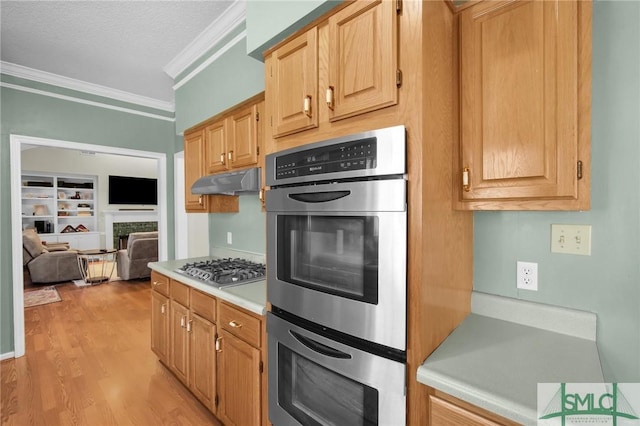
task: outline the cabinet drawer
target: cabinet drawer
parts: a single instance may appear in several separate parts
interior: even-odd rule
[[[151,272],[151,277],[152,289],[166,296],[169,296],[169,283],[170,279],[167,277],[154,271]]]
[[[170,288],[171,298],[173,299],[185,307],[189,307],[189,291],[190,287],[177,281],[171,279],[171,284]]]
[[[504,421],[498,421],[498,416],[491,413],[490,417],[496,417],[496,420],[484,416],[486,412],[476,407],[472,408],[465,408],[434,395],[429,395],[430,424],[434,426],[453,426],[457,425],[474,426],[506,426],[516,424],[504,419],[499,419]],[[472,409],[477,410],[477,413],[472,411]]]
[[[238,337],[256,348],[260,348],[261,336],[261,320],[253,316],[223,302],[220,307],[220,326],[225,330]]]
[[[216,322],[216,299],[195,289],[192,289],[191,294],[191,310],[195,313],[210,321],[214,323]]]

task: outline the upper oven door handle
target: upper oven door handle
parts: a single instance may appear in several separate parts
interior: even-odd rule
[[[296,193],[288,194],[288,197],[292,199],[300,202],[309,203],[320,203],[333,201],[349,196],[352,192],[349,190],[344,190],[340,191],[319,192],[307,193]]]
[[[347,359],[351,359],[352,357],[350,354],[337,350],[307,337],[305,337],[294,331],[289,330],[290,334],[297,340],[304,345],[310,349],[320,354],[334,358]]]

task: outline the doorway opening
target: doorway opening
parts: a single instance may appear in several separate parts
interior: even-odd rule
[[[90,144],[50,139],[18,135],[10,135],[11,216],[12,240],[12,259],[13,269],[12,274],[13,290],[14,354],[16,358],[24,355],[25,349],[24,310],[23,287],[23,270],[17,266],[16,256],[21,256],[22,250],[21,195],[21,179],[22,171],[21,156],[22,148],[28,146],[53,147],[74,150],[152,159],[156,161],[158,185],[158,260],[168,260],[167,219],[167,173],[166,154],[162,153]]]

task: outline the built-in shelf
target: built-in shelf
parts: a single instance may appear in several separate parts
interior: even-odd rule
[[[91,240],[92,248],[99,247],[99,239],[97,217],[96,213],[98,208],[97,197],[97,176],[68,174],[55,174],[36,172],[24,172],[21,177],[22,183],[21,193],[22,207],[22,229],[33,228],[37,230],[43,240],[53,242],[63,239],[72,239],[77,242],[84,234],[86,239]],[[72,238],[72,234],[77,234]]]

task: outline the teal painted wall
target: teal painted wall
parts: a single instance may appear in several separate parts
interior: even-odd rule
[[[585,212],[480,212],[474,213],[474,290],[595,312],[598,319],[598,345],[606,381],[640,383],[640,2],[596,1],[593,8],[593,93],[592,116],[592,210]],[[554,254],[550,253],[550,228],[553,223],[592,224],[592,256]],[[537,262],[539,266],[539,292],[517,290],[515,284],[516,260]]]
[[[233,213],[213,214],[209,215],[210,243],[211,246],[223,247],[238,250],[264,254],[266,245],[266,234],[265,230],[266,222],[266,214],[261,211],[261,204],[258,195],[254,194],[239,195],[240,208],[238,213]],[[227,232],[232,232],[233,238],[232,246],[227,244]]]
[[[186,129],[195,125],[259,93],[264,90],[264,64],[246,55],[246,39],[242,39],[196,76],[177,89],[175,94],[176,114],[176,132],[181,133]],[[182,150],[182,144],[175,149]]]
[[[21,268],[21,253],[14,256],[11,251],[10,189],[8,183],[10,179],[9,134],[16,134],[98,145],[135,149],[163,153],[167,154],[167,178],[169,183],[173,183],[173,157],[175,141],[175,128],[173,122],[151,118],[63,100],[2,87],[0,91],[1,102],[0,121],[1,126],[0,145],[0,228],[0,309],[0,354],[13,351],[12,267]],[[173,185],[169,185],[168,194],[168,233],[169,253],[173,253],[174,242]]]
[[[342,2],[341,0],[274,1],[269,0],[256,0],[247,2],[246,20],[247,24],[247,54],[263,62],[263,52],[297,30]]]

